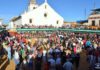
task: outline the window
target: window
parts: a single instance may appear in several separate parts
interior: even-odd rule
[[[29,23],[32,23],[32,19],[29,19]]]
[[[47,13],[44,13],[44,17],[47,17]]]
[[[58,19],[56,23],[59,24],[59,23]]]
[[[45,10],[47,8],[46,4],[45,6]]]
[[[33,7],[33,9],[36,9],[36,7]]]
[[[92,24],[92,26],[95,26],[95,21],[93,19]]]
[[[99,21],[99,27],[100,25],[100,19]]]

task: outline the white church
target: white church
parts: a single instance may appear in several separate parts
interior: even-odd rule
[[[61,27],[63,25],[64,21],[63,17],[58,14],[48,3],[47,0],[45,0],[45,1],[42,5],[38,6],[36,2],[36,0],[30,0],[28,7],[28,10],[23,13],[19,16],[18,17],[14,17],[10,22],[9,24],[10,28],[14,28],[14,26],[16,26],[20,25],[18,26],[23,25],[29,25],[32,26],[30,25],[39,26],[48,26]]]

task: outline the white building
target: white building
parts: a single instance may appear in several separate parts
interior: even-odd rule
[[[14,25],[25,25],[25,24],[29,25],[40,26],[45,26],[43,25],[50,26],[51,25],[57,27],[61,27],[63,25],[64,21],[63,17],[60,16],[47,2],[47,0],[45,0],[45,1],[42,5],[38,6],[36,3],[36,0],[30,0],[29,7],[28,5],[28,10],[21,14],[20,16],[16,17],[11,20],[11,23],[13,23],[12,27]]]
[[[90,16],[89,15],[88,21],[88,25],[93,26],[100,26],[100,9],[94,9]]]
[[[2,25],[3,24],[3,20],[1,18],[0,20],[0,25]]]

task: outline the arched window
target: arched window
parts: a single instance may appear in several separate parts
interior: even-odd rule
[[[44,13],[44,17],[47,17],[47,13]]]
[[[36,9],[36,7],[33,7],[33,9]]]
[[[95,20],[92,21],[92,26],[95,26]]]
[[[45,5],[45,9],[47,9],[47,5]]]
[[[29,19],[29,23],[32,23],[32,19]]]
[[[57,20],[56,23],[59,24],[59,20]]]

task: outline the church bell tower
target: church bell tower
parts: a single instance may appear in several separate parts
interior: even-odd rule
[[[38,6],[36,2],[36,0],[30,0],[28,8],[28,12],[29,11],[36,9]]]

